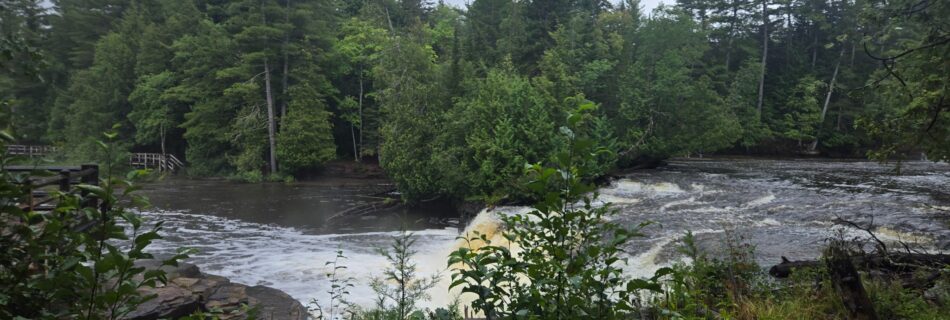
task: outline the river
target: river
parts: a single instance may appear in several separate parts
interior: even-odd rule
[[[878,236],[888,241],[903,241],[928,250],[950,251],[950,164],[923,162],[904,162],[901,175],[893,174],[893,166],[870,162],[802,160],[677,160],[662,168],[633,172],[599,189],[600,201],[612,203],[619,211],[614,220],[630,227],[644,221],[654,222],[644,230],[645,236],[630,242],[626,250],[631,255],[626,270],[629,276],[648,276],[659,267],[684,260],[677,252],[678,239],[689,229],[703,248],[715,256],[727,233],[753,246],[756,260],[763,266],[777,263],[782,255],[794,260],[816,258],[827,239],[834,236],[865,237],[861,232],[833,223],[837,217],[865,224],[873,222]],[[165,220],[164,237],[149,249],[155,254],[168,254],[181,246],[200,250],[190,258],[206,272],[221,275],[240,283],[268,285],[283,290],[305,303],[313,299],[327,301],[326,261],[332,261],[340,249],[345,255],[346,274],[356,283],[348,300],[364,306],[372,306],[374,295],[368,286],[370,279],[381,275],[386,263],[375,249],[388,245],[401,228],[411,230],[418,239],[416,260],[422,276],[441,272],[447,279],[445,256],[458,246],[459,229],[443,224],[455,217],[450,208],[409,209],[377,216],[369,215],[327,221],[341,211],[379,201],[374,195],[393,188],[387,181],[337,179],[289,184],[242,184],[223,181],[171,179],[148,185],[144,191],[156,207],[142,212],[148,220]],[[528,208],[506,207],[479,214],[466,229],[490,232],[498,227],[496,215],[523,212]],[[442,306],[454,299],[443,283],[431,291],[432,298],[423,306]]]

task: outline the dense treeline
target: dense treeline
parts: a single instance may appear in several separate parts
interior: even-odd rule
[[[5,48],[20,44],[37,50],[14,54],[42,54],[41,81],[21,79],[11,63],[0,77],[0,97],[10,101],[9,120],[21,143],[61,145],[69,159],[90,159],[94,153],[96,137],[119,123],[123,149],[185,154],[191,175],[238,175],[248,179],[305,173],[337,158],[379,162],[409,200],[435,196],[496,198],[509,194],[525,163],[544,162],[566,147],[560,128],[566,123],[566,111],[591,102],[600,106],[582,130],[602,151],[586,171],[596,176],[614,167],[673,156],[717,152],[862,155],[893,157],[924,151],[934,159],[947,159],[950,134],[947,88],[950,4],[943,1],[817,0],[682,0],[645,14],[637,1],[575,0],[542,1],[476,0],[463,9],[419,0],[137,0],[61,0],[44,9],[40,0],[4,0],[0,16]]]

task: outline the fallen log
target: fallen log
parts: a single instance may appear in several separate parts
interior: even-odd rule
[[[880,270],[892,272],[910,272],[924,268],[930,268],[939,269],[950,264],[950,255],[944,254],[902,253],[890,253],[885,255],[877,254],[860,255],[851,257],[853,263],[858,269],[867,270]],[[769,269],[769,273],[772,277],[779,278],[788,278],[796,269],[807,269],[822,266],[822,262],[815,260],[791,261],[783,256],[781,263],[774,265]]]

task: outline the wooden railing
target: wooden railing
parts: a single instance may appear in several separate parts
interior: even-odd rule
[[[149,153],[134,153],[130,155],[130,165],[136,168],[157,169],[163,172],[175,172],[184,166],[183,162],[173,155],[169,154]]]
[[[79,166],[10,166],[2,167],[4,171],[23,174],[28,177],[17,182],[29,189],[30,198],[20,205],[25,209],[32,211],[43,211],[50,210],[55,207],[53,194],[52,190],[58,190],[62,192],[72,192],[75,185],[81,184],[94,185],[99,185],[99,165],[90,164]],[[96,203],[84,203],[83,206],[96,206]]]
[[[151,153],[131,153],[129,156],[129,165],[135,168],[144,169],[156,169],[162,172],[175,172],[184,167],[184,163],[175,156],[171,154]],[[30,157],[43,157],[58,151],[58,147],[42,145],[7,145],[7,154],[12,155]]]
[[[7,154],[12,155],[24,156],[31,157],[38,157],[45,156],[58,150],[55,146],[39,145],[7,145]]]

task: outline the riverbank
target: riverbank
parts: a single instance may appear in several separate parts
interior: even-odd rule
[[[303,320],[309,317],[306,309],[300,302],[281,290],[261,285],[250,286],[233,282],[226,277],[203,273],[196,265],[189,263],[180,263],[176,266],[162,266],[159,260],[142,260],[136,262],[136,266],[151,270],[160,269],[166,271],[167,283],[138,290],[145,296],[155,297],[137,306],[135,310],[124,317],[129,320],[173,319],[201,313],[217,319]]]

